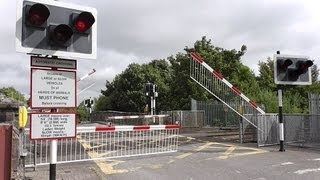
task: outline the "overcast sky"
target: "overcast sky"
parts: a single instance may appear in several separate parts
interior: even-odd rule
[[[145,63],[155,59],[165,58],[182,51],[185,46],[191,47],[196,40],[200,40],[203,35],[212,40],[214,45],[229,49],[239,49],[244,43],[248,49],[241,61],[257,73],[257,66],[258,62],[272,56],[278,49],[283,54],[306,55],[313,59],[319,67],[320,41],[320,1],[302,0],[209,0],[60,0],[65,2],[91,6],[97,8],[98,14],[98,56],[96,60],[89,60],[79,59],[77,75],[80,77],[86,74],[94,68],[98,71],[78,84],[78,92],[95,82],[92,87],[80,94],[78,100],[81,101],[85,98],[98,96],[105,85],[106,80],[112,81],[116,74],[122,71],[131,63]],[[2,24],[0,28],[0,87],[12,86],[24,94],[29,94],[30,84],[30,64],[29,56],[15,51],[15,36],[16,4],[15,0],[0,0],[0,14]]]

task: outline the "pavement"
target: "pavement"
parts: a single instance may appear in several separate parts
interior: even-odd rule
[[[61,164],[57,164],[57,173],[56,178],[66,180],[79,179],[94,180],[154,180],[198,180],[196,179],[205,180],[209,179],[222,180],[274,180],[272,179],[289,180],[302,179],[307,180],[320,179],[320,151],[312,149],[287,147],[285,152],[279,152],[279,147],[277,146],[258,148],[253,144],[248,143],[244,144],[217,141],[213,138],[206,138],[186,136],[180,136],[181,139],[178,152],[162,154],[103,160]],[[32,169],[27,169],[26,176],[31,179],[38,180],[49,179],[49,165],[44,166],[38,166],[34,172]]]

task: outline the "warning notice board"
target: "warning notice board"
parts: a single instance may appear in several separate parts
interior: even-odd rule
[[[31,68],[31,108],[59,108],[76,107],[76,72],[74,71],[52,70],[48,69],[43,69]]]
[[[71,138],[75,138],[76,134],[76,114],[62,113],[32,113],[31,115],[30,128],[30,139],[50,139]]]

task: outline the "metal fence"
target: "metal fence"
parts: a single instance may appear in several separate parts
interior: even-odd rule
[[[290,145],[296,145],[304,147],[315,147],[320,148],[320,115],[295,114],[283,114],[284,128],[284,136],[285,144]],[[274,145],[279,144],[279,129],[278,114],[267,114],[263,115],[259,114],[255,115],[245,115],[250,121],[257,122],[258,129],[257,130],[257,139],[256,139],[258,146],[263,146]]]
[[[305,147],[313,147],[320,148],[320,115],[285,115],[284,119],[285,133],[285,142],[288,144],[293,145],[297,145]]]
[[[309,93],[308,95],[309,103],[309,113],[312,114],[320,114],[320,95],[318,94]]]
[[[227,106],[220,102],[216,101],[199,101],[192,99],[191,100],[191,110],[196,111],[194,110],[204,111],[204,126],[218,127],[222,127],[239,126],[239,121],[243,118],[240,116],[236,113],[228,108]],[[244,114],[257,114],[257,112],[250,106],[243,104],[245,105],[232,105],[232,106],[237,108],[240,113]]]
[[[205,111],[202,111],[193,110],[189,111],[165,111],[161,112],[161,114],[165,114],[169,116],[163,119],[164,124],[176,124],[176,123],[180,124],[181,128],[200,128],[204,126],[205,118]]]
[[[257,136],[253,136],[253,141],[256,141],[258,146],[263,146],[274,145],[279,144],[279,140],[278,115],[273,113],[268,113],[263,115],[259,114],[246,114],[245,116],[257,125],[258,129],[255,129],[256,135]],[[250,127],[250,124],[243,122],[245,123],[244,127]]]
[[[178,148],[179,125],[153,125],[147,126],[143,126],[105,126],[77,127],[77,137],[74,139],[62,139],[58,141],[58,146],[57,163],[63,163],[94,160],[125,157],[146,155],[176,152]],[[29,136],[26,136],[26,146],[27,152],[26,163],[26,167],[34,167],[37,165],[42,165],[49,164],[50,160],[50,140],[38,140],[30,141]],[[29,133],[28,129],[26,132]]]

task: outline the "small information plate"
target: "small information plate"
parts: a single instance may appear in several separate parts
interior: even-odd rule
[[[46,69],[41,69],[31,68],[31,108],[65,108],[76,107],[76,72],[74,71],[50,70]]]
[[[76,114],[62,113],[32,113],[31,115],[30,126],[30,139],[34,140],[41,139],[52,139],[71,138],[75,138],[76,136]]]
[[[76,60],[60,59],[47,58],[43,57],[39,57],[31,56],[31,66],[44,67],[56,68],[71,69],[77,69],[77,64]]]

